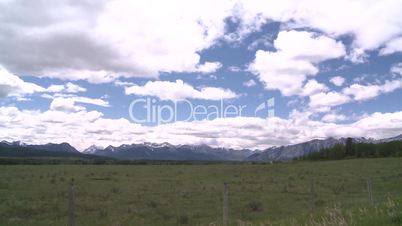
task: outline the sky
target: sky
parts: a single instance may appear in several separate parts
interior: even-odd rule
[[[88,0],[76,1],[65,0],[49,1],[0,0],[0,140],[17,141],[33,144],[68,142],[80,151],[92,145],[105,146],[147,142],[181,144],[205,144],[216,147],[260,149],[331,137],[370,137],[376,139],[402,135],[402,0],[341,0],[337,1],[309,0],[259,1],[255,0],[185,1]]]

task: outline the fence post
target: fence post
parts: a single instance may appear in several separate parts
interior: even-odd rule
[[[223,201],[223,225],[228,225],[228,183],[226,182],[224,182],[224,192],[223,196],[224,194]]]
[[[372,188],[372,181],[371,177],[368,177],[367,180],[367,188],[369,201],[371,205],[374,205],[373,191]]]
[[[311,213],[314,212],[315,206],[315,192],[314,183],[314,179],[311,179],[310,182],[310,191],[309,204],[309,208]]]
[[[69,194],[69,211],[68,226],[75,226],[75,206],[74,202],[75,200],[74,187],[73,180],[70,185]]]

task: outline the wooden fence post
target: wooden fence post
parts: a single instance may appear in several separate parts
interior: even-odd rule
[[[68,226],[75,226],[75,205],[74,200],[75,202],[74,186],[73,182],[71,182],[69,192],[69,205],[68,207],[69,211]]]
[[[224,194],[223,201],[223,225],[228,225],[228,184],[226,181],[224,184],[224,192],[223,196]]]
[[[372,186],[372,181],[371,177],[368,177],[367,180],[367,184],[368,198],[371,205],[374,205],[373,191]]]

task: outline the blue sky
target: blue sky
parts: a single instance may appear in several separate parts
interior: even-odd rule
[[[317,138],[355,136],[381,138],[402,134],[402,20],[399,15],[402,5],[399,1],[363,2],[288,1],[281,3],[273,1],[224,1],[217,3],[206,1],[171,2],[157,1],[148,2],[119,0],[72,4],[67,1],[52,3],[37,2],[27,5],[20,1],[4,1],[0,2],[0,49],[0,140],[21,140],[28,143],[69,142],[81,150],[93,144],[104,146],[143,142],[170,142],[175,144],[200,143],[216,146],[253,149],[295,143]],[[149,100],[156,109],[165,107],[158,119],[166,119],[173,113],[166,109],[178,105],[173,114],[177,119],[161,123],[154,120],[136,121],[133,117],[144,119],[149,112],[142,104],[129,107],[134,100]],[[197,115],[196,119],[184,120],[190,112],[189,103],[193,106],[204,106],[209,112]],[[230,105],[243,111],[223,117],[209,114],[217,107],[221,112]],[[268,116],[268,108],[255,114],[255,109],[266,101],[274,99],[274,115]]]

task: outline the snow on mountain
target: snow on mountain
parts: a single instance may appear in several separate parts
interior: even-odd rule
[[[343,138],[338,139],[332,138],[328,138],[323,140],[317,139],[297,144],[278,147],[273,147],[260,151],[245,149],[239,150],[220,147],[216,148],[204,144],[196,145],[173,145],[169,143],[154,143],[146,142],[138,144],[123,144],[117,147],[109,145],[105,148],[93,145],[83,151],[83,154],[88,154],[107,157],[124,160],[185,160],[220,161],[287,161],[307,154],[311,152],[316,152],[324,148],[329,148],[339,144],[345,144],[347,139]],[[56,144],[52,143],[41,145],[28,145],[20,141],[9,142],[7,141],[1,141],[0,146],[19,147],[25,147],[38,150],[57,152],[79,153],[74,147],[67,143]],[[402,141],[402,134],[395,137],[376,140],[369,138],[361,137],[352,139],[356,143],[379,143],[395,141]]]
[[[236,161],[242,160],[252,152],[248,150],[237,150],[221,148],[213,148],[207,145],[173,145],[169,143],[159,143],[161,144],[145,142],[141,144],[132,144],[130,145],[124,144],[118,147],[109,146],[102,150],[98,150],[92,153],[96,155],[105,156],[125,160],[137,160],[141,159],[156,160],[190,160],[225,161],[231,160]]]
[[[89,147],[82,152],[82,153],[87,154],[93,154],[100,150],[104,150],[102,149],[104,148],[99,146],[93,145]]]
[[[263,151],[259,153],[255,153],[246,158],[246,161],[288,161],[301,156],[308,154],[308,153],[320,151],[322,149],[326,148],[330,148],[338,144],[345,144],[347,139],[348,138],[342,138],[338,139],[332,138],[326,138],[328,139],[321,140],[317,139],[297,144],[285,146],[270,148]],[[378,143],[394,141],[402,141],[402,135],[391,138],[376,140],[372,138],[366,138],[362,137],[358,138],[352,138],[354,143]]]
[[[381,143],[395,141],[402,141],[402,134],[395,137],[382,139],[376,141],[376,143]]]

